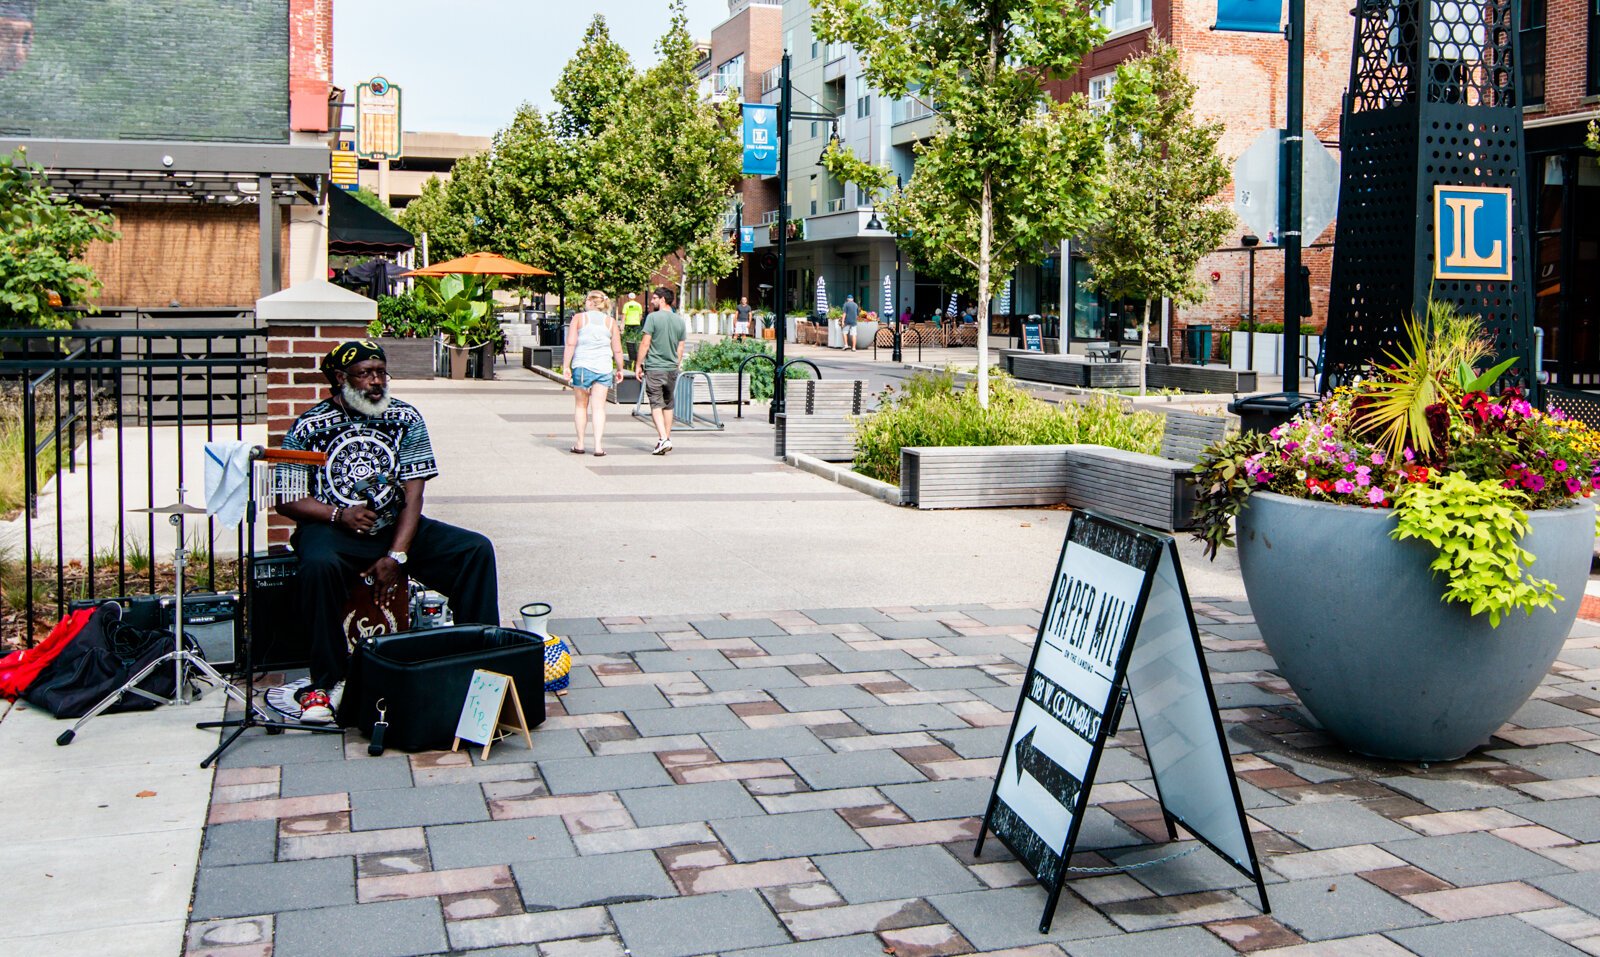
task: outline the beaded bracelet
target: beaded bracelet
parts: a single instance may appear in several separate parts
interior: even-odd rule
[[[337,525],[342,511],[342,506],[335,506],[330,517],[330,524]]]

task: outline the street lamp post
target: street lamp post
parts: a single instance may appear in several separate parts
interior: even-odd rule
[[[895,277],[893,310],[889,319],[892,335],[892,361],[898,363],[903,361],[902,350],[901,327],[899,318],[901,306],[901,251],[899,245],[900,234],[896,231],[894,236],[895,254]],[[885,228],[874,211],[866,226],[871,230],[881,230]],[[903,177],[897,174],[897,192],[903,189]]]
[[[778,121],[779,137],[779,199],[776,295],[775,339],[777,367],[781,370],[784,363],[784,345],[787,331],[788,291],[786,260],[789,218],[789,184],[788,180],[790,127],[792,118],[838,123],[839,115],[832,113],[793,112],[791,104],[790,55],[786,50],[781,61],[779,113]],[[784,411],[785,386],[783,374],[777,374],[774,383],[773,409],[775,413]]]
[[[1258,237],[1252,234],[1245,234],[1240,242],[1246,247],[1248,258],[1248,296],[1245,320],[1247,336],[1247,359],[1246,370],[1253,370],[1254,337],[1255,327],[1254,297],[1255,289],[1255,255],[1260,241]]]

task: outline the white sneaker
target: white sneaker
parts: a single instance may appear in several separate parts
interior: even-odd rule
[[[670,447],[670,443],[666,440],[661,440],[659,439],[651,454],[654,455],[663,455]]]
[[[330,708],[336,712],[340,706],[345,688],[345,683],[342,679],[333,688],[329,693]]]
[[[669,438],[663,442],[661,449],[661,454],[665,454],[672,451],[673,447],[671,439]]]

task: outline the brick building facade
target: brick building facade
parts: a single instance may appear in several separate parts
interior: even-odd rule
[[[1161,35],[1177,48],[1187,76],[1197,85],[1195,108],[1201,119],[1221,123],[1225,129],[1218,149],[1231,163],[1263,132],[1283,126],[1286,111],[1287,45],[1282,35],[1211,31],[1216,15],[1215,0],[1142,0],[1112,2],[1104,15],[1113,31],[1109,39],[1085,58],[1074,76],[1049,86],[1058,98],[1081,92],[1093,101],[1105,95],[1118,63],[1147,51],[1151,34]],[[1346,0],[1307,0],[1306,65],[1304,111],[1307,137],[1315,135],[1337,156],[1342,97],[1348,81],[1354,26]],[[1203,258],[1196,270],[1211,291],[1203,303],[1173,308],[1162,337],[1181,350],[1183,329],[1195,322],[1224,329],[1238,326],[1251,301],[1248,279],[1250,255],[1241,241],[1248,230],[1240,223],[1217,251]],[[1074,251],[1064,278],[1075,335],[1102,336],[1112,314],[1131,305],[1106,303],[1085,287],[1090,273],[1086,261]],[[1272,236],[1263,235],[1255,253],[1254,308],[1258,323],[1283,321],[1282,257]],[[1317,238],[1305,237],[1304,263],[1311,268],[1312,327],[1320,328],[1326,317],[1333,233],[1332,225]],[[1231,206],[1234,196],[1231,184],[1217,200]]]
[[[1526,160],[1523,165],[1529,209],[1531,264],[1537,270],[1534,281],[1535,323],[1543,332],[1544,370],[1559,384],[1590,388],[1600,385],[1600,226],[1600,164],[1585,142],[1589,122],[1600,116],[1600,10],[1580,0],[1523,0],[1519,39],[1522,74],[1521,98],[1524,114]]]

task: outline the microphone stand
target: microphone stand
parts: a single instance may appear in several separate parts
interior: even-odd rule
[[[325,725],[272,719],[254,700],[254,668],[253,645],[254,622],[251,603],[255,586],[255,536],[257,512],[257,500],[254,470],[259,464],[276,462],[304,465],[319,464],[326,459],[322,453],[308,453],[258,447],[251,449],[251,470],[246,513],[247,539],[241,579],[241,612],[244,622],[241,658],[245,691],[241,701],[244,706],[244,717],[196,723],[199,729],[234,728],[200,764],[201,769],[209,767],[249,729],[260,727],[270,735],[276,735],[288,730],[341,734],[344,730],[336,725]],[[238,693],[229,685],[229,690],[238,698]]]

